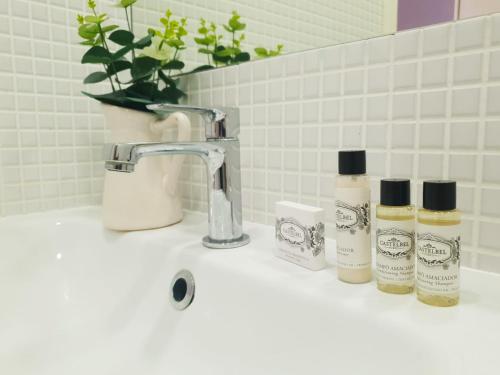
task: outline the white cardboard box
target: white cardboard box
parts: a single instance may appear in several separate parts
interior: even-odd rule
[[[276,242],[275,255],[281,258],[312,270],[319,270],[325,267],[324,213],[324,209],[286,201],[281,201],[276,203]]]

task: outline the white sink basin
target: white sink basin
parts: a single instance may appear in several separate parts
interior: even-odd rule
[[[158,230],[124,233],[109,232],[101,227],[99,208],[81,208],[0,219],[0,375],[42,375],[159,374],[177,375],[272,374],[385,374],[425,375],[496,374],[500,369],[498,351],[500,339],[500,276],[463,268],[461,305],[450,308],[436,308],[419,303],[414,295],[400,296],[378,292],[374,284],[350,285],[336,280],[335,266],[314,273],[272,256],[274,228],[246,222],[245,231],[253,237],[251,244],[242,248],[227,250],[208,250],[199,242],[207,227],[205,215],[189,213],[182,224]],[[196,281],[196,292],[193,304],[183,311],[174,310],[169,300],[170,286],[173,275],[181,269],[192,271]],[[327,259],[333,265],[334,241],[327,243]]]

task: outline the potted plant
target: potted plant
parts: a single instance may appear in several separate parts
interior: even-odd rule
[[[190,122],[183,113],[175,113],[167,118],[160,118],[146,108],[148,104],[166,102],[175,104],[186,95],[177,85],[185,65],[181,58],[182,51],[186,49],[187,18],[176,19],[169,9],[160,20],[161,29],[150,28],[146,36],[136,38],[133,27],[133,7],[137,0],[119,0],[117,6],[123,8],[127,24],[126,29],[110,23],[107,14],[97,12],[95,0],[88,0],[89,15],[78,15],[78,34],[83,40],[81,44],[89,47],[82,57],[81,64],[93,64],[101,69],[91,73],[84,80],[85,84],[109,83],[111,91],[103,94],[82,93],[101,102],[107,126],[111,131],[111,142],[117,143],[134,142],[154,142],[165,141],[166,130],[174,126],[178,128],[177,141],[188,141],[190,137]],[[123,230],[145,229],[165,226],[180,221],[182,217],[181,197],[176,188],[183,156],[142,159],[132,174],[106,173],[103,196],[104,223],[109,228]],[[222,26],[231,36],[230,42],[225,43],[223,35],[219,34],[217,24],[200,19],[199,36],[194,38],[199,53],[207,55],[207,63],[191,70],[195,72],[225,65],[236,64],[250,60],[250,54],[240,48],[245,36],[243,32],[246,26],[234,11],[227,24]],[[261,48],[254,49],[259,58],[280,54],[283,46],[278,46],[274,52]]]
[[[102,67],[102,70],[91,73],[84,79],[84,84],[93,84],[108,80],[112,92],[102,94],[82,93],[103,103],[148,112],[147,104],[162,102],[177,103],[185,94],[178,86],[178,78],[185,66],[181,58],[181,52],[186,49],[185,39],[188,34],[186,28],[187,18],[175,19],[171,11],[167,10],[164,17],[160,18],[163,29],[150,28],[146,36],[138,38],[134,35],[133,24],[133,6],[138,0],[119,0],[117,6],[123,8],[128,27],[124,30],[113,24],[107,24],[109,19],[106,13],[97,13],[95,0],[88,0],[89,15],[78,15],[78,33],[83,40],[81,44],[90,47],[81,59],[82,64],[92,64]],[[198,52],[207,56],[207,64],[194,68],[190,73],[217,67],[236,64],[250,60],[250,54],[240,49],[245,37],[244,31],[247,26],[242,22],[238,13],[234,10],[228,23],[223,25],[223,29],[230,35],[230,41],[226,43],[216,24],[201,18],[197,36],[193,39],[199,47]],[[283,45],[278,45],[274,51],[261,47],[255,48],[257,57],[272,57],[282,53]]]

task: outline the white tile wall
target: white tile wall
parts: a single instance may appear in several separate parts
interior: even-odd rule
[[[334,237],[334,177],[337,172],[337,150],[343,148],[364,147],[368,154],[368,171],[372,176],[373,204],[378,200],[378,182],[381,177],[410,177],[413,181],[413,201],[421,204],[422,180],[430,178],[452,178],[458,181],[459,207],[464,213],[463,228],[464,264],[500,273],[500,241],[496,238],[500,232],[500,87],[498,65],[500,58],[500,28],[492,26],[500,24],[500,14],[406,32],[401,34],[290,55],[266,61],[199,74],[190,78],[188,82],[190,103],[209,105],[235,105],[240,107],[242,124],[241,139],[244,217],[249,220],[270,224],[274,223],[274,201],[285,199],[321,206],[326,210],[328,235]],[[197,159],[190,159],[183,176],[186,207],[203,211],[206,207],[203,165]],[[223,95],[215,91],[213,82],[224,80]]]
[[[196,75],[187,82],[191,102],[206,105],[232,105],[241,108],[242,177],[245,219],[272,224],[274,217],[274,202],[284,198],[326,208],[328,235],[334,236],[333,187],[338,148],[365,147],[369,156],[368,171],[372,174],[373,202],[377,200],[379,177],[406,176],[414,180],[413,199],[420,204],[421,182],[423,178],[456,178],[459,183],[459,204],[464,213],[465,263],[475,267],[500,272],[500,245],[495,236],[500,230],[500,72],[500,16],[492,16],[441,25],[391,36],[304,52]],[[82,53],[73,29],[73,19],[86,1],[76,0],[53,0],[49,3],[32,0],[9,0],[0,10],[0,214],[4,215],[99,202],[102,188],[102,169],[101,151],[106,133],[97,103],[81,96],[81,80],[89,71],[78,63]],[[182,174],[186,208],[206,209],[204,169],[199,160],[190,158]],[[289,9],[283,1],[249,2],[241,0],[239,11],[250,19],[261,10]],[[137,14],[139,27],[153,23],[166,3],[158,0],[147,3]],[[172,1],[167,4],[177,12],[197,18],[205,2],[196,1],[196,5]],[[218,0],[214,9],[229,13],[236,2]],[[283,30],[287,29],[285,19],[280,17],[272,31]],[[263,42],[256,34],[256,43]]]
[[[96,67],[82,66],[79,61],[85,50],[78,43],[76,15],[85,11],[87,0],[0,0],[0,215],[20,213],[100,202],[103,171],[101,160],[101,150],[106,134],[99,106],[81,94],[83,78]],[[158,26],[158,21],[168,7],[176,14],[188,17],[188,27],[192,35],[196,33],[199,18],[203,17],[221,24],[229,18],[232,10],[237,9],[248,26],[246,45],[251,52],[256,45],[272,46],[283,42],[286,51],[298,50],[376,35],[382,32],[382,1],[362,0],[351,3],[340,0],[316,0],[317,6],[311,10],[309,1],[294,1],[291,7],[290,1],[206,0],[140,0],[134,11],[135,27],[139,34],[151,26]],[[98,0],[98,9],[109,13],[114,22],[124,26],[123,10],[112,6],[117,0]],[[264,79],[251,96],[249,91],[241,90],[241,101],[248,94],[248,103],[266,99],[262,95],[267,89]],[[200,57],[195,48],[188,48],[183,59],[191,66],[198,65]],[[275,87],[270,90],[271,99],[278,99],[284,87]],[[226,77],[226,84],[235,84],[237,76]],[[223,83],[215,76],[213,86],[219,86]],[[313,87],[309,87],[309,95],[318,95]],[[243,82],[245,76],[241,73],[238,81]],[[228,98],[235,96],[228,90]],[[291,31],[289,24],[296,26]],[[259,78],[256,72],[252,79]],[[251,66],[246,69],[251,74]]]

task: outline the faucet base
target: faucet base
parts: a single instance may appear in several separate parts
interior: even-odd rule
[[[226,249],[240,247],[246,245],[250,242],[250,237],[246,234],[242,234],[242,236],[236,239],[228,240],[215,240],[207,236],[203,237],[202,242],[203,245],[208,248],[221,249]]]

